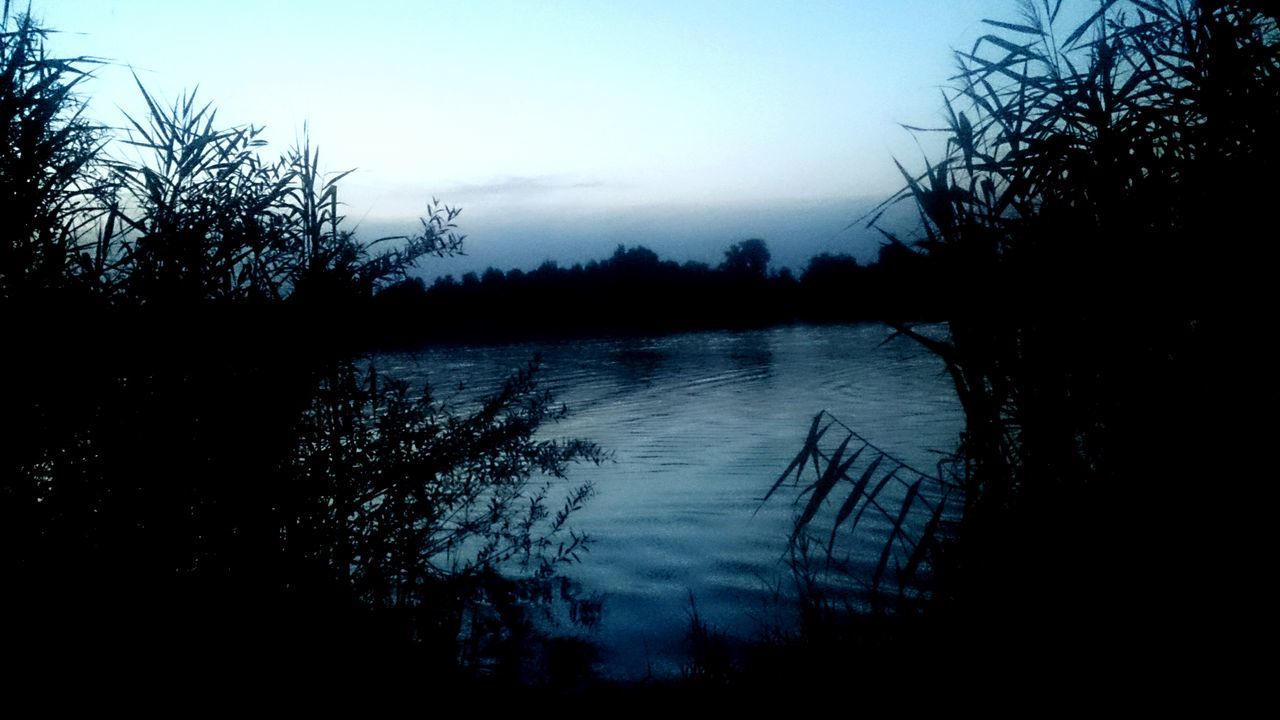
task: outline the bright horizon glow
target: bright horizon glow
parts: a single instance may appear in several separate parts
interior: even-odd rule
[[[222,123],[263,125],[272,153],[284,152],[308,125],[328,171],[358,168],[342,185],[349,219],[391,225],[413,220],[432,196],[462,208],[472,243],[512,243],[523,226],[566,216],[606,227],[615,214],[748,207],[848,207],[851,201],[883,198],[901,184],[892,157],[916,165],[923,149],[898,123],[937,125],[942,114],[940,88],[955,69],[952,53],[988,30],[981,18],[1008,18],[1018,10],[1013,0],[861,2],[695,2],[585,3],[375,1],[360,5],[294,0],[189,4],[155,0],[35,0],[31,14],[59,33],[50,40],[54,53],[109,59],[83,88],[95,120],[122,126],[119,109],[139,114],[141,101],[129,67],[156,98],[165,102],[198,85],[198,97],[215,105]],[[752,231],[736,226],[731,229],[786,244],[782,218]],[[834,215],[813,232],[834,235],[849,221]],[[637,230],[636,243],[662,230],[657,220]]]

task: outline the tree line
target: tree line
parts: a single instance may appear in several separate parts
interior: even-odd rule
[[[789,268],[771,269],[767,242],[753,238],[731,244],[719,265],[664,260],[646,246],[618,247],[610,257],[564,267],[549,259],[533,271],[488,269],[483,272],[441,276],[429,286],[420,278],[410,278],[386,287],[374,297],[370,314],[383,341],[415,342],[433,338],[473,339],[620,333],[653,333],[715,328],[748,328],[795,322],[841,322],[883,320],[924,320],[941,317],[947,288],[929,280],[929,258],[896,241],[882,245],[876,261],[865,265],[846,253],[823,253],[811,259],[798,278]]]

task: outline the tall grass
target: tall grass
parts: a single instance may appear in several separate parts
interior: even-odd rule
[[[922,513],[918,532],[904,544],[901,571],[911,576],[929,565],[928,595],[941,612],[987,630],[970,639],[1018,652],[1115,647],[1152,657],[1186,637],[1187,618],[1224,609],[1216,599],[1200,606],[1186,598],[1185,568],[1240,567],[1251,543],[1224,540],[1239,531],[1242,508],[1221,494],[1261,467],[1228,448],[1266,443],[1275,423],[1239,424],[1240,402],[1265,386],[1255,323],[1267,321],[1274,245],[1259,237],[1275,224],[1267,211],[1280,121],[1280,36],[1275,9],[1264,3],[1102,0],[1076,25],[1066,25],[1063,1],[1027,0],[1016,18],[986,21],[992,32],[956,55],[958,70],[946,92],[943,125],[911,130],[944,135],[946,154],[912,170],[899,163],[905,186],[865,220],[875,228],[884,209],[900,201],[914,205],[920,225],[912,245],[952,297],[946,340],[929,336],[905,323],[893,327],[944,360],[966,416],[957,487],[929,477],[909,486],[897,508],[878,508],[891,529],[870,581],[875,587],[912,508],[930,484],[948,494],[957,515]],[[867,460],[866,442],[852,434],[827,456],[816,452],[826,426],[816,420],[791,472],[812,461],[814,477],[796,532],[810,528],[822,500],[843,500],[833,525],[857,525],[856,507],[875,499],[852,467]],[[1223,533],[1197,534],[1192,522]]]
[[[845,598],[845,605],[871,611],[908,610],[929,600],[930,554],[941,536],[944,521],[954,521],[958,512],[956,499],[961,496],[956,459],[942,458],[930,472],[921,471],[888,453],[825,410],[815,416],[799,452],[763,497],[763,504],[785,487],[795,494],[797,512],[789,542],[792,567],[808,578],[802,585],[811,596],[821,583],[843,578],[823,592],[840,594],[837,586],[852,581],[854,594]],[[874,555],[867,555],[868,538],[879,538],[880,548]],[[810,565],[811,555],[820,550],[825,559],[819,566]]]
[[[220,126],[214,107],[189,93],[166,105],[138,84],[146,109],[115,137],[85,120],[77,91],[94,61],[46,56],[43,30],[5,6],[0,43],[0,198],[5,226],[0,252],[0,316],[4,323],[6,400],[0,412],[0,566],[3,633],[11,647],[63,666],[72,656],[92,652],[103,671],[122,668],[121,648],[132,648],[132,658],[217,664],[227,652],[240,662],[347,664],[416,660],[411,667],[461,679],[520,668],[520,640],[531,638],[528,608],[564,601],[572,619],[589,623],[599,609],[558,574],[585,551],[588,540],[568,526],[592,490],[563,480],[569,464],[601,460],[600,450],[587,441],[534,438],[560,412],[537,386],[533,366],[469,408],[412,391],[361,362],[370,297],[379,286],[402,279],[418,260],[459,251],[458,210],[432,200],[417,234],[363,241],[345,226],[338,190],[345,173],[325,174],[308,136],[281,157],[269,157],[258,128]]]
[[[94,161],[104,140],[103,130],[85,118],[76,93],[99,61],[88,57],[58,57],[50,55],[45,44],[47,33],[35,25],[28,16],[12,14],[9,2],[5,2],[0,17],[0,210],[6,225],[0,245],[0,299],[15,300],[67,286],[80,258],[76,242],[95,216],[95,198],[102,178],[95,172]]]
[[[112,259],[103,284],[115,288],[127,280],[129,287],[120,289],[132,302],[157,303],[294,299],[299,302],[332,303],[367,299],[380,284],[397,280],[423,256],[457,253],[465,236],[455,232],[459,210],[432,201],[419,233],[361,242],[344,226],[339,195],[340,181],[352,171],[326,175],[319,169],[320,153],[306,132],[298,145],[274,161],[262,155],[261,127],[218,127],[213,105],[199,102],[193,92],[163,106],[138,84],[148,112],[140,119],[128,117],[128,134],[121,144],[132,151],[110,161],[114,191],[101,254]]]

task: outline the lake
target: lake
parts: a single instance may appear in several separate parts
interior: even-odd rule
[[[612,463],[572,467],[569,479],[593,481],[597,493],[571,523],[592,537],[590,552],[567,573],[604,600],[602,622],[585,636],[601,645],[603,674],[624,679],[677,672],[685,656],[691,594],[703,619],[718,630],[747,639],[776,613],[771,586],[787,576],[783,558],[794,517],[793,494],[781,493],[762,506],[759,501],[799,449],[815,414],[825,409],[899,460],[923,469],[935,467],[939,453],[955,449],[964,418],[943,363],[907,338],[884,343],[892,332],[879,323],[837,326],[793,326],[758,330],[702,332],[656,337],[611,338],[480,346],[439,346],[380,355],[375,361],[383,372],[420,384],[427,380],[439,395],[463,382],[472,396],[494,390],[506,376],[540,354],[542,386],[570,408],[569,418],[546,428],[545,435],[592,439],[614,455]]]

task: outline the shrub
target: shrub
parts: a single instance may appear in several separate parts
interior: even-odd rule
[[[944,360],[966,415],[960,480],[941,519],[921,514],[916,535],[900,549],[904,568],[922,571],[928,606],[994,649],[1063,661],[1110,644],[1166,663],[1203,640],[1187,619],[1224,611],[1225,603],[1186,600],[1186,567],[1246,567],[1250,542],[1218,542],[1248,524],[1212,487],[1260,471],[1257,461],[1224,450],[1268,441],[1271,423],[1223,425],[1265,371],[1255,364],[1259,315],[1275,249],[1256,240],[1256,227],[1267,227],[1265,180],[1278,157],[1274,129],[1280,113],[1280,36],[1275,13],[1259,2],[1104,1],[1078,25],[1062,29],[1062,1],[1022,2],[1020,19],[986,22],[997,30],[957,56],[961,68],[946,96],[946,154],[915,173],[899,165],[907,184],[873,215],[900,201],[914,204],[923,236],[911,248],[951,297],[946,338],[903,324],[893,326]],[[850,507],[876,500],[865,482],[846,474],[848,440],[833,454],[813,455],[817,422],[797,463],[816,456],[813,499],[826,494]],[[899,516],[930,487],[943,496],[950,486],[939,475],[905,496]],[[1177,518],[1205,518],[1205,532],[1193,532]],[[884,550],[903,539],[893,523]],[[796,529],[814,522],[809,503]],[[842,509],[834,524],[857,523]]]
[[[410,392],[362,361],[373,290],[400,279],[421,257],[458,251],[457,211],[432,200],[419,234],[364,242],[342,228],[337,175],[324,176],[308,139],[278,160],[264,159],[258,128],[219,128],[214,111],[190,94],[165,107],[139,86],[148,112],[106,149],[72,93],[87,61],[45,57],[41,32],[27,19],[8,16],[0,46],[0,119],[10,130],[0,151],[0,188],[10,224],[0,268],[0,316],[32,318],[26,328],[6,327],[9,341],[24,351],[7,358],[11,393],[0,416],[10,433],[1,452],[0,503],[7,628],[19,649],[53,653],[103,650],[105,663],[123,646],[154,658],[217,659],[214,649],[261,657],[350,663],[404,651],[445,672],[481,669],[527,630],[529,606],[564,599],[574,617],[590,619],[596,610],[556,573],[585,549],[587,540],[566,525],[591,492],[562,480],[568,464],[602,457],[585,441],[547,441],[535,434],[559,412],[536,386],[532,366],[474,408],[457,408]],[[57,306],[32,299],[75,285]]]

